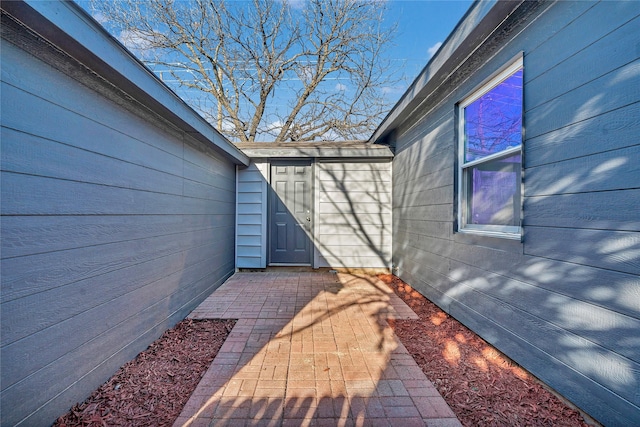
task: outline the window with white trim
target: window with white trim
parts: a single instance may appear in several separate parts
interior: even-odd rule
[[[490,235],[509,238],[519,239],[521,232],[521,180],[523,85],[523,65],[521,57],[465,99],[459,104],[458,195],[458,231]]]

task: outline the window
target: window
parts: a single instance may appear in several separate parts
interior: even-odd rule
[[[458,231],[520,239],[521,185],[522,108],[523,102],[523,73],[522,58],[520,58],[462,101],[459,105],[458,214]]]

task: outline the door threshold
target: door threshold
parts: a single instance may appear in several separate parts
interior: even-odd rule
[[[271,263],[267,266],[270,267],[310,267],[313,266],[309,263]]]
[[[317,272],[321,271],[317,269],[313,269],[311,265],[303,265],[281,264],[275,264],[277,265],[270,264],[265,271],[270,272]]]

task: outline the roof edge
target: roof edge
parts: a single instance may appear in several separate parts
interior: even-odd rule
[[[370,143],[385,144],[395,128],[399,126],[419,105],[424,97],[439,85],[450,75],[478,48],[507,17],[526,0],[476,0],[446,39],[444,43],[432,58],[374,132],[369,140]]]
[[[78,5],[70,1],[58,2],[45,2],[34,0],[22,0],[16,1],[2,2],[1,9],[44,39],[137,101],[187,134],[225,157],[234,163],[247,166],[250,159],[180,98],[147,67],[110,34],[92,17]],[[118,69],[113,67],[118,63]]]
[[[367,143],[356,143],[352,142],[344,144],[337,142],[323,142],[319,143],[288,143],[268,144],[270,143],[237,144],[237,147],[243,151],[246,155],[253,159],[264,158],[347,158],[370,159],[390,159],[395,156],[389,146],[381,145],[374,145]]]

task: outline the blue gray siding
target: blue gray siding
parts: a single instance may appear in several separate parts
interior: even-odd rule
[[[69,77],[66,73],[84,75],[84,84],[90,81],[82,69],[66,62],[64,74],[3,39],[2,50],[1,251],[2,288],[1,297],[1,425],[48,425],[75,403],[81,400],[168,328],[181,319],[234,271],[235,165],[135,103],[124,98],[96,78],[96,91]]]
[[[393,167],[393,257],[399,276],[595,418],[607,425],[636,426],[640,417],[640,167],[640,2],[562,2],[545,4],[525,20],[504,25],[493,37],[502,38],[493,44],[491,37],[441,85],[395,132],[396,155]],[[524,146],[524,242],[454,233],[455,186],[455,104],[519,52],[524,52],[525,139]]]
[[[268,162],[252,162],[249,167],[237,170],[237,208],[236,231],[236,268],[265,268],[267,264],[267,198],[268,190],[267,186],[268,168]]]

